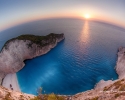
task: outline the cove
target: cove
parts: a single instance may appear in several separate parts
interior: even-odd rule
[[[99,82],[101,79],[108,80],[112,79],[113,80],[117,79],[118,77],[115,71],[115,66],[117,58],[117,51],[120,46],[125,46],[125,42],[124,44],[125,38],[125,30],[122,29],[116,26],[111,25],[109,24],[91,21],[76,20],[70,19],[61,19],[53,20],[55,19],[52,20],[38,21],[30,23],[20,26],[17,28],[21,27],[21,31],[23,29],[24,33],[28,32],[28,34],[31,30],[33,26],[34,28],[34,34],[43,35],[53,32],[58,33],[62,32],[65,34],[65,38],[66,39],[61,42],[47,54],[40,56],[30,60],[26,60],[25,63],[26,64],[24,68],[17,73],[18,81],[22,92],[33,94],[37,95],[37,89],[42,86],[42,93],[48,94],[50,93],[61,94],[70,95],[74,94],[88,90],[93,89],[97,82]],[[42,33],[44,34],[40,34],[40,32]],[[39,28],[42,27],[42,29]]]

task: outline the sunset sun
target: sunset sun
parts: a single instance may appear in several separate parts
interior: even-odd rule
[[[89,14],[85,14],[84,17],[84,18],[89,19],[90,17],[90,15]]]

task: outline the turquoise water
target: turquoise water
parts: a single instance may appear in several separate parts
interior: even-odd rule
[[[125,29],[120,28],[109,24],[98,22],[90,21],[86,21],[74,19],[52,19],[54,20],[50,20],[38,21],[30,23],[24,24],[15,28],[9,29],[9,30],[2,33],[6,33],[9,31],[9,32],[14,33],[10,36],[14,36],[19,35],[23,33],[27,33],[39,35],[45,35],[51,32],[60,33],[64,33],[65,35],[65,40],[61,41],[58,45],[49,52],[46,54],[35,58],[31,60],[26,60],[25,62],[26,64],[24,68],[17,73],[18,79],[19,84],[22,91],[23,92],[37,95],[37,89],[42,86],[42,93],[47,93],[45,94],[51,93],[71,95],[80,92],[92,89],[98,81],[102,79],[107,80],[112,79],[114,80],[118,78],[114,68],[116,63],[117,57],[117,53],[118,47],[123,46],[125,46]],[[5,38],[10,38],[9,36]],[[18,33],[16,33],[17,31],[18,29]]]

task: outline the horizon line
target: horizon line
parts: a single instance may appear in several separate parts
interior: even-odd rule
[[[116,24],[111,22],[100,20],[92,18],[88,19],[86,19],[82,17],[53,17],[51,18],[43,18],[31,20],[22,22],[22,23],[15,24],[9,27],[5,28],[4,27],[1,31],[0,29],[0,32],[2,32],[15,27],[18,26],[28,23],[35,22],[35,21],[39,21],[42,20],[40,21],[45,20],[60,19],[75,19],[87,21],[94,21],[103,23],[108,24],[121,28],[125,29],[125,26]]]

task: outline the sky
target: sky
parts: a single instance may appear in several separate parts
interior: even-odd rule
[[[84,18],[87,13],[90,17],[89,20],[99,20],[110,23],[115,24],[119,26],[125,27],[125,0],[0,0],[0,31],[4,30],[11,27],[16,26],[16,25],[32,21],[41,19],[58,18],[68,17],[73,18]]]

